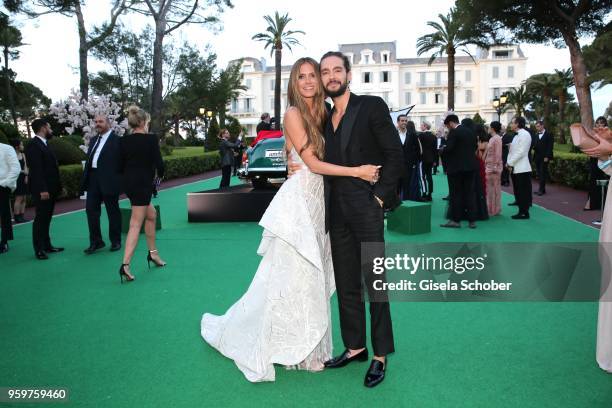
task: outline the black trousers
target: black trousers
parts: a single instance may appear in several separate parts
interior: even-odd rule
[[[371,331],[371,340],[375,356],[384,356],[394,351],[393,332],[389,305],[386,294],[373,290],[373,281],[381,279],[385,282],[385,274],[377,275],[373,272],[373,257],[384,257],[384,220],[383,210],[369,190],[334,192],[332,187],[330,223],[330,236],[336,286],[338,297],[341,333],[345,348],[358,349],[366,347],[366,320],[362,281],[368,290]],[[368,259],[361,259],[361,243],[378,242],[374,251],[368,251]]]
[[[425,183],[424,190],[424,194],[428,196],[432,195],[434,186],[433,185],[433,178],[432,174],[433,168],[433,163],[427,163],[423,162],[422,165],[423,176]]]
[[[45,200],[40,199],[40,193],[32,193],[32,199],[35,206],[35,215],[32,227],[33,247],[35,252],[44,251],[52,247],[50,236],[50,226],[54,210],[56,197],[54,195],[50,195],[49,199]]]
[[[526,173],[512,174],[512,178],[513,186],[515,193],[515,198],[518,206],[519,214],[529,214],[529,209],[531,205],[532,199],[531,172],[524,172]]]
[[[112,244],[121,244],[121,216],[119,206],[119,195],[106,195],[102,193],[99,181],[99,172],[95,169],[90,169],[86,202],[86,211],[88,223],[90,244],[93,245],[103,242],[100,225],[101,209],[101,204],[104,203],[109,223],[109,239]]]
[[[449,174],[448,173],[449,193],[449,203],[451,210],[450,212],[451,220],[458,223],[463,219],[463,214],[467,211],[468,222],[474,222],[476,219],[476,200],[475,171],[465,171]]]
[[[1,227],[0,244],[6,244],[8,241],[13,239],[13,232],[11,216],[10,205],[10,198],[11,192],[10,188],[0,186],[0,217]]]
[[[238,170],[241,166],[242,161],[242,157],[239,155],[234,157],[233,170],[233,174],[234,176],[238,174],[237,173]]]
[[[536,169],[539,182],[539,187],[538,191],[541,193],[545,193],[546,189],[545,188],[546,182],[549,176],[548,169],[548,164],[550,163],[543,161],[545,160],[539,160],[535,162],[536,166]]]
[[[405,167],[403,173],[398,182],[398,193],[401,200],[407,200],[410,192],[411,182],[413,173],[415,170],[413,166]]]
[[[230,165],[222,166],[222,176],[219,188],[224,188],[229,187],[230,183],[231,173],[232,168],[231,163]]]

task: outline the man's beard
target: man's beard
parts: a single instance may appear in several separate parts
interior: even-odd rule
[[[338,89],[334,91],[330,90],[327,88],[325,88],[325,92],[328,97],[333,98],[343,95],[346,91],[348,87],[348,81],[342,83]]]

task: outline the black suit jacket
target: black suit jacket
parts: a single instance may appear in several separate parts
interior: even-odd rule
[[[430,131],[420,132],[419,137],[423,150],[422,159],[423,163],[428,164],[433,164],[437,159],[437,137]]]
[[[37,196],[44,191],[56,197],[61,191],[61,183],[59,173],[59,167],[56,157],[50,147],[43,142],[38,137],[34,137],[27,145],[25,149],[26,158],[29,168],[29,180],[28,184],[31,194]]]
[[[397,185],[404,166],[404,158],[401,141],[390,116],[388,107],[382,98],[373,96],[359,96],[351,93],[349,101],[342,122],[340,145],[341,165],[348,166],[358,166],[367,164],[376,165],[382,165],[378,182],[373,186],[361,179],[355,178],[344,178],[343,188],[366,189],[382,200],[386,208],[394,208],[400,203],[397,194]],[[329,227],[329,215],[331,183],[334,177],[325,176],[326,227]],[[325,139],[335,136],[326,132]],[[326,143],[326,156],[330,155],[327,149],[330,143]],[[327,119],[331,121],[333,110]]]
[[[535,135],[534,152],[534,159],[536,162],[541,161],[545,158],[552,160],[553,156],[554,136],[546,129],[543,135],[541,139],[540,139],[538,134]]]
[[[443,150],[447,174],[451,174],[461,172],[479,170],[479,165],[476,156],[476,151],[478,147],[477,135],[470,129],[460,124],[457,128],[451,130],[448,135],[446,145]]]
[[[405,165],[410,169],[414,167],[422,158],[421,146],[419,145],[418,134],[414,133],[412,134],[407,131],[406,137],[402,146],[404,158]]]
[[[100,153],[97,163],[98,174],[97,174],[101,190],[103,195],[120,195],[121,176],[120,171],[120,138],[113,132],[111,132]],[[89,177],[89,173],[92,167],[93,155],[93,150],[100,136],[98,135],[90,140],[87,156],[87,160],[82,177],[80,190],[82,195],[88,189]]]

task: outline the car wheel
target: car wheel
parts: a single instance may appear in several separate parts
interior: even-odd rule
[[[255,189],[264,189],[269,187],[268,181],[267,178],[263,177],[259,177],[261,178],[256,178],[252,179],[252,184]]]

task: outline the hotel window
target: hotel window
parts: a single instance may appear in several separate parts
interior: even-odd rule
[[[466,70],[465,73],[465,81],[467,82],[471,82],[472,71],[470,70]]]
[[[493,99],[498,98],[500,97],[501,93],[500,88],[493,88]]]
[[[244,108],[245,112],[249,112],[251,109],[251,99],[247,98],[245,99],[244,100]]]
[[[348,58],[351,65],[354,64],[354,60],[353,53],[345,53],[344,55]]]
[[[382,72],[381,73],[381,82],[388,83],[386,82],[391,82],[390,79],[390,72],[388,71],[384,71]]]
[[[232,99],[231,104],[231,109],[233,112],[237,112],[238,108],[238,103],[237,99]]]
[[[274,110],[274,98],[271,98],[270,101],[270,110]]]
[[[275,80],[273,79],[271,80],[270,81],[270,90],[273,91],[275,90]]]
[[[424,72],[420,72],[419,74],[420,78],[419,81],[421,85],[425,85],[426,81],[426,73]]]
[[[426,93],[422,92],[420,94],[420,103],[422,104],[426,104],[427,102]]]
[[[371,64],[373,61],[372,55],[372,51],[368,50],[365,50],[361,52],[361,63],[364,64]]]
[[[492,74],[493,79],[498,79],[499,77],[499,67],[495,67],[497,66],[493,67]]]
[[[508,73],[508,78],[514,78],[514,66],[508,66],[508,70],[507,75]]]
[[[406,72],[404,76],[404,80],[405,84],[410,84],[411,82],[411,74],[410,72]]]
[[[470,104],[472,103],[472,90],[469,90],[469,89],[465,91],[465,103]]]
[[[281,90],[282,92],[286,92],[288,88],[288,86],[289,80],[287,79],[283,79],[282,82],[282,86]]]
[[[444,103],[444,97],[442,93],[436,93],[435,96],[435,102],[436,104],[440,104]]]
[[[512,51],[510,50],[503,50],[499,51],[494,51],[493,55],[494,59],[507,59],[512,57]]]
[[[366,83],[371,83],[372,81],[372,76],[370,72],[364,72],[363,75],[363,82]]]
[[[405,103],[406,105],[410,105],[411,103],[411,92],[405,92]]]
[[[249,89],[252,87],[252,80],[250,79],[246,79],[245,84],[246,88]]]
[[[388,51],[384,51],[382,52],[381,53],[381,61],[384,65],[385,64],[389,63],[390,59],[390,54]]]
[[[440,85],[442,81],[442,72],[439,72],[439,71],[435,73],[435,83],[436,85]]]

